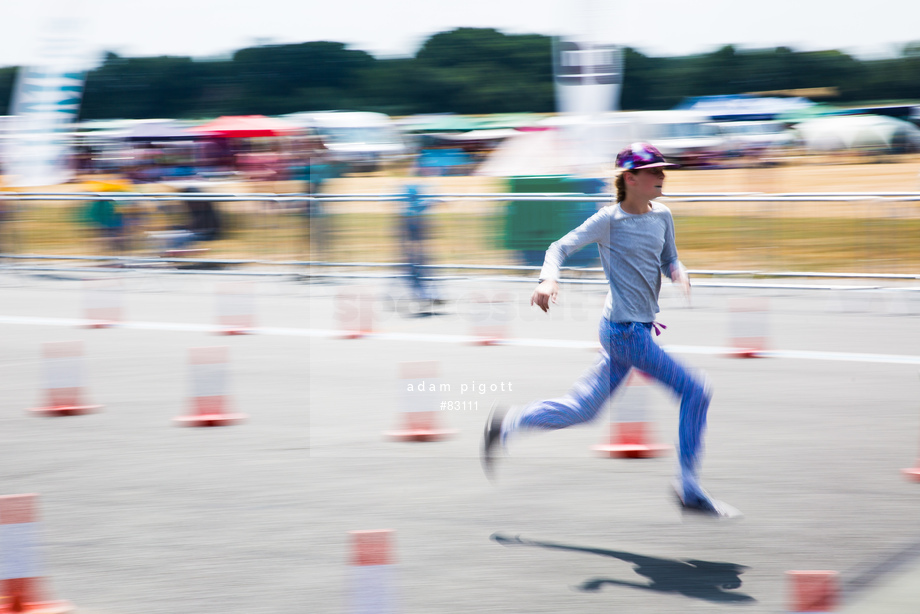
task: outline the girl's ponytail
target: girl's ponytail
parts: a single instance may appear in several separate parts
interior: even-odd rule
[[[629,171],[624,171],[617,175],[614,181],[614,186],[616,190],[616,198],[617,202],[622,202],[625,200],[626,196],[625,173]]]

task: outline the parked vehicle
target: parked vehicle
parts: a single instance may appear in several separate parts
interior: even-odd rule
[[[892,154],[915,153],[920,151],[920,129],[910,122],[892,117],[868,114],[821,117],[798,123],[795,127],[795,131],[800,137],[806,149],[813,152],[854,151],[870,154]]]
[[[628,113],[628,119],[633,125],[638,137],[633,140],[650,142],[669,160],[673,160],[683,166],[700,166],[715,162],[725,154],[725,139],[707,114],[688,111],[670,111],[649,111]]]
[[[591,124],[590,130],[602,144],[601,148],[610,161],[621,148],[631,143],[640,141],[652,143],[665,157],[684,166],[701,166],[716,162],[725,155],[726,140],[708,114],[689,111],[663,110],[657,111],[615,112],[606,114]]]
[[[785,123],[777,121],[733,121],[717,123],[718,128],[725,140],[726,154],[733,157],[757,156],[786,149],[796,144],[797,140],[794,132],[787,127]]]

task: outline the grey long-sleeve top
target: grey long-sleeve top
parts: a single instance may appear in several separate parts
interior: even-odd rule
[[[546,253],[540,279],[558,279],[561,267],[568,255],[591,243],[597,243],[609,287],[604,313],[604,317],[613,322],[652,322],[659,311],[658,302],[662,274],[671,277],[671,265],[678,263],[673,219],[670,210],[665,206],[653,201],[651,210],[644,214],[631,214],[624,211],[619,204],[605,206],[581,225],[550,245]]]

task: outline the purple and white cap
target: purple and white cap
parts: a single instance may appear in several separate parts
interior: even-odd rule
[[[616,165],[617,169],[625,171],[639,170],[644,168],[667,167],[678,167],[679,165],[667,162],[659,150],[649,143],[637,142],[625,148],[618,153],[616,160]]]

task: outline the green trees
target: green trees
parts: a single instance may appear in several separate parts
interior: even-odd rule
[[[5,68],[0,68],[0,115],[4,115],[9,114],[9,107],[12,103],[11,99],[13,90],[13,87],[17,71],[16,67],[9,67]]]
[[[483,113],[554,110],[550,37],[538,35],[507,35],[492,29],[462,28],[429,37],[413,59],[375,59],[370,55],[335,42],[315,42],[247,48],[237,51],[230,60],[198,61],[188,58],[166,57],[127,59],[110,53],[102,65],[88,74],[81,117],[88,118],[202,117],[223,114],[282,114],[291,112],[330,109],[372,110],[395,114],[426,112]]]
[[[275,115],[299,111],[348,106],[376,61],[364,51],[351,50],[341,43],[320,41],[297,44],[267,46],[243,49],[234,54],[228,71],[238,88],[237,112],[241,114],[262,114]]]
[[[101,66],[90,72],[85,83],[81,113],[82,119],[119,118],[166,118],[194,114],[197,109],[206,105],[209,88],[220,79],[220,71],[215,67],[183,57],[123,58],[109,52]]]
[[[421,112],[453,112],[467,114],[478,114],[521,111],[550,112],[554,109],[554,92],[552,83],[551,38],[538,35],[505,35],[493,29],[462,28],[449,32],[437,34],[428,39],[415,56],[414,67],[418,72],[413,84],[414,98],[423,105]]]
[[[826,87],[834,87],[842,91],[839,101],[877,99],[877,96],[860,97],[859,92],[865,92],[864,79],[868,63],[864,63],[838,51],[796,52],[784,47],[741,51],[729,45],[708,54],[671,58],[649,58],[631,49],[626,49],[623,96],[623,107],[629,109],[663,109],[672,107],[685,97]]]
[[[101,65],[88,73],[81,112],[82,119],[171,117],[201,118],[227,114],[275,114],[328,109],[373,110],[395,115],[444,112],[479,114],[506,112],[549,112],[555,110],[551,38],[543,35],[511,35],[485,28],[461,28],[431,36],[412,58],[380,59],[340,43],[322,41],[243,48],[226,60],[197,60],[185,57],[124,58],[110,52]],[[744,51],[729,45],[709,53],[680,57],[649,57],[634,49],[624,49],[624,85],[620,100],[623,109],[666,109],[691,96],[812,88],[837,88],[837,103],[888,100],[920,100],[920,41],[905,46],[899,58],[863,62],[839,51],[798,52],[785,47]],[[0,113],[6,112],[16,68],[0,68]]]

